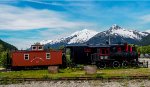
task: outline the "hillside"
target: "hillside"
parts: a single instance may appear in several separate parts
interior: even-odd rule
[[[141,45],[145,46],[150,45],[150,34],[145,37],[141,39],[143,40],[141,40],[139,45]]]
[[[16,47],[6,42],[4,42],[4,41],[0,39],[0,45],[2,45],[3,49],[6,50],[11,50],[18,49]]]

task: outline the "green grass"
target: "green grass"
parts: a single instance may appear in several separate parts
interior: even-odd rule
[[[53,78],[68,77],[76,77],[82,75],[84,75],[84,71],[80,70],[66,69],[61,69],[60,68],[59,73],[55,74],[50,74],[49,75],[48,70],[26,70],[18,71],[4,72],[0,72],[0,78],[6,77],[11,78]]]
[[[133,68],[127,69],[109,69],[97,70],[97,74],[91,75],[86,75],[84,70],[82,70],[78,68],[73,68],[71,69],[67,68],[65,69],[61,69],[60,68],[59,73],[56,74],[52,74],[48,73],[48,70],[26,70],[18,71],[4,72],[0,72],[0,78],[42,78],[47,79],[49,78],[54,79],[58,79],[64,77],[94,77],[92,78],[99,77],[106,78],[116,76],[124,77],[131,76],[150,76],[150,69],[148,68],[143,68],[131,69]]]
[[[131,68],[129,69],[109,69],[99,70],[98,69],[97,74],[101,74],[99,73],[103,74],[101,76],[105,78],[106,76],[106,78],[109,77],[117,76],[121,77],[134,76],[150,76],[150,69],[148,68],[137,68],[135,69]]]
[[[0,64],[0,68],[4,68],[1,66]]]

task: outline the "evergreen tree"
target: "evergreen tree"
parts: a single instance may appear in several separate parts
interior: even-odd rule
[[[10,52],[8,51],[3,51],[2,53],[1,51],[0,58],[0,63],[2,67],[7,68],[9,65],[10,67],[11,61]]]

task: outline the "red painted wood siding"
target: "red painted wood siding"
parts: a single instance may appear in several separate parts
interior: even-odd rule
[[[36,66],[51,65],[57,65],[62,64],[62,51],[47,51],[49,52],[45,51],[15,51],[17,52],[12,52],[12,66]],[[29,54],[29,60],[25,60],[24,58],[24,54]],[[50,53],[50,59],[46,59],[46,53]]]

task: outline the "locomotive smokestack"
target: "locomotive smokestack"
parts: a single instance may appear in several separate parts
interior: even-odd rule
[[[126,53],[127,51],[128,53],[128,44],[126,43],[124,43]]]
[[[110,34],[108,37],[108,40],[106,40],[106,44],[108,45],[112,44],[110,42]]]

